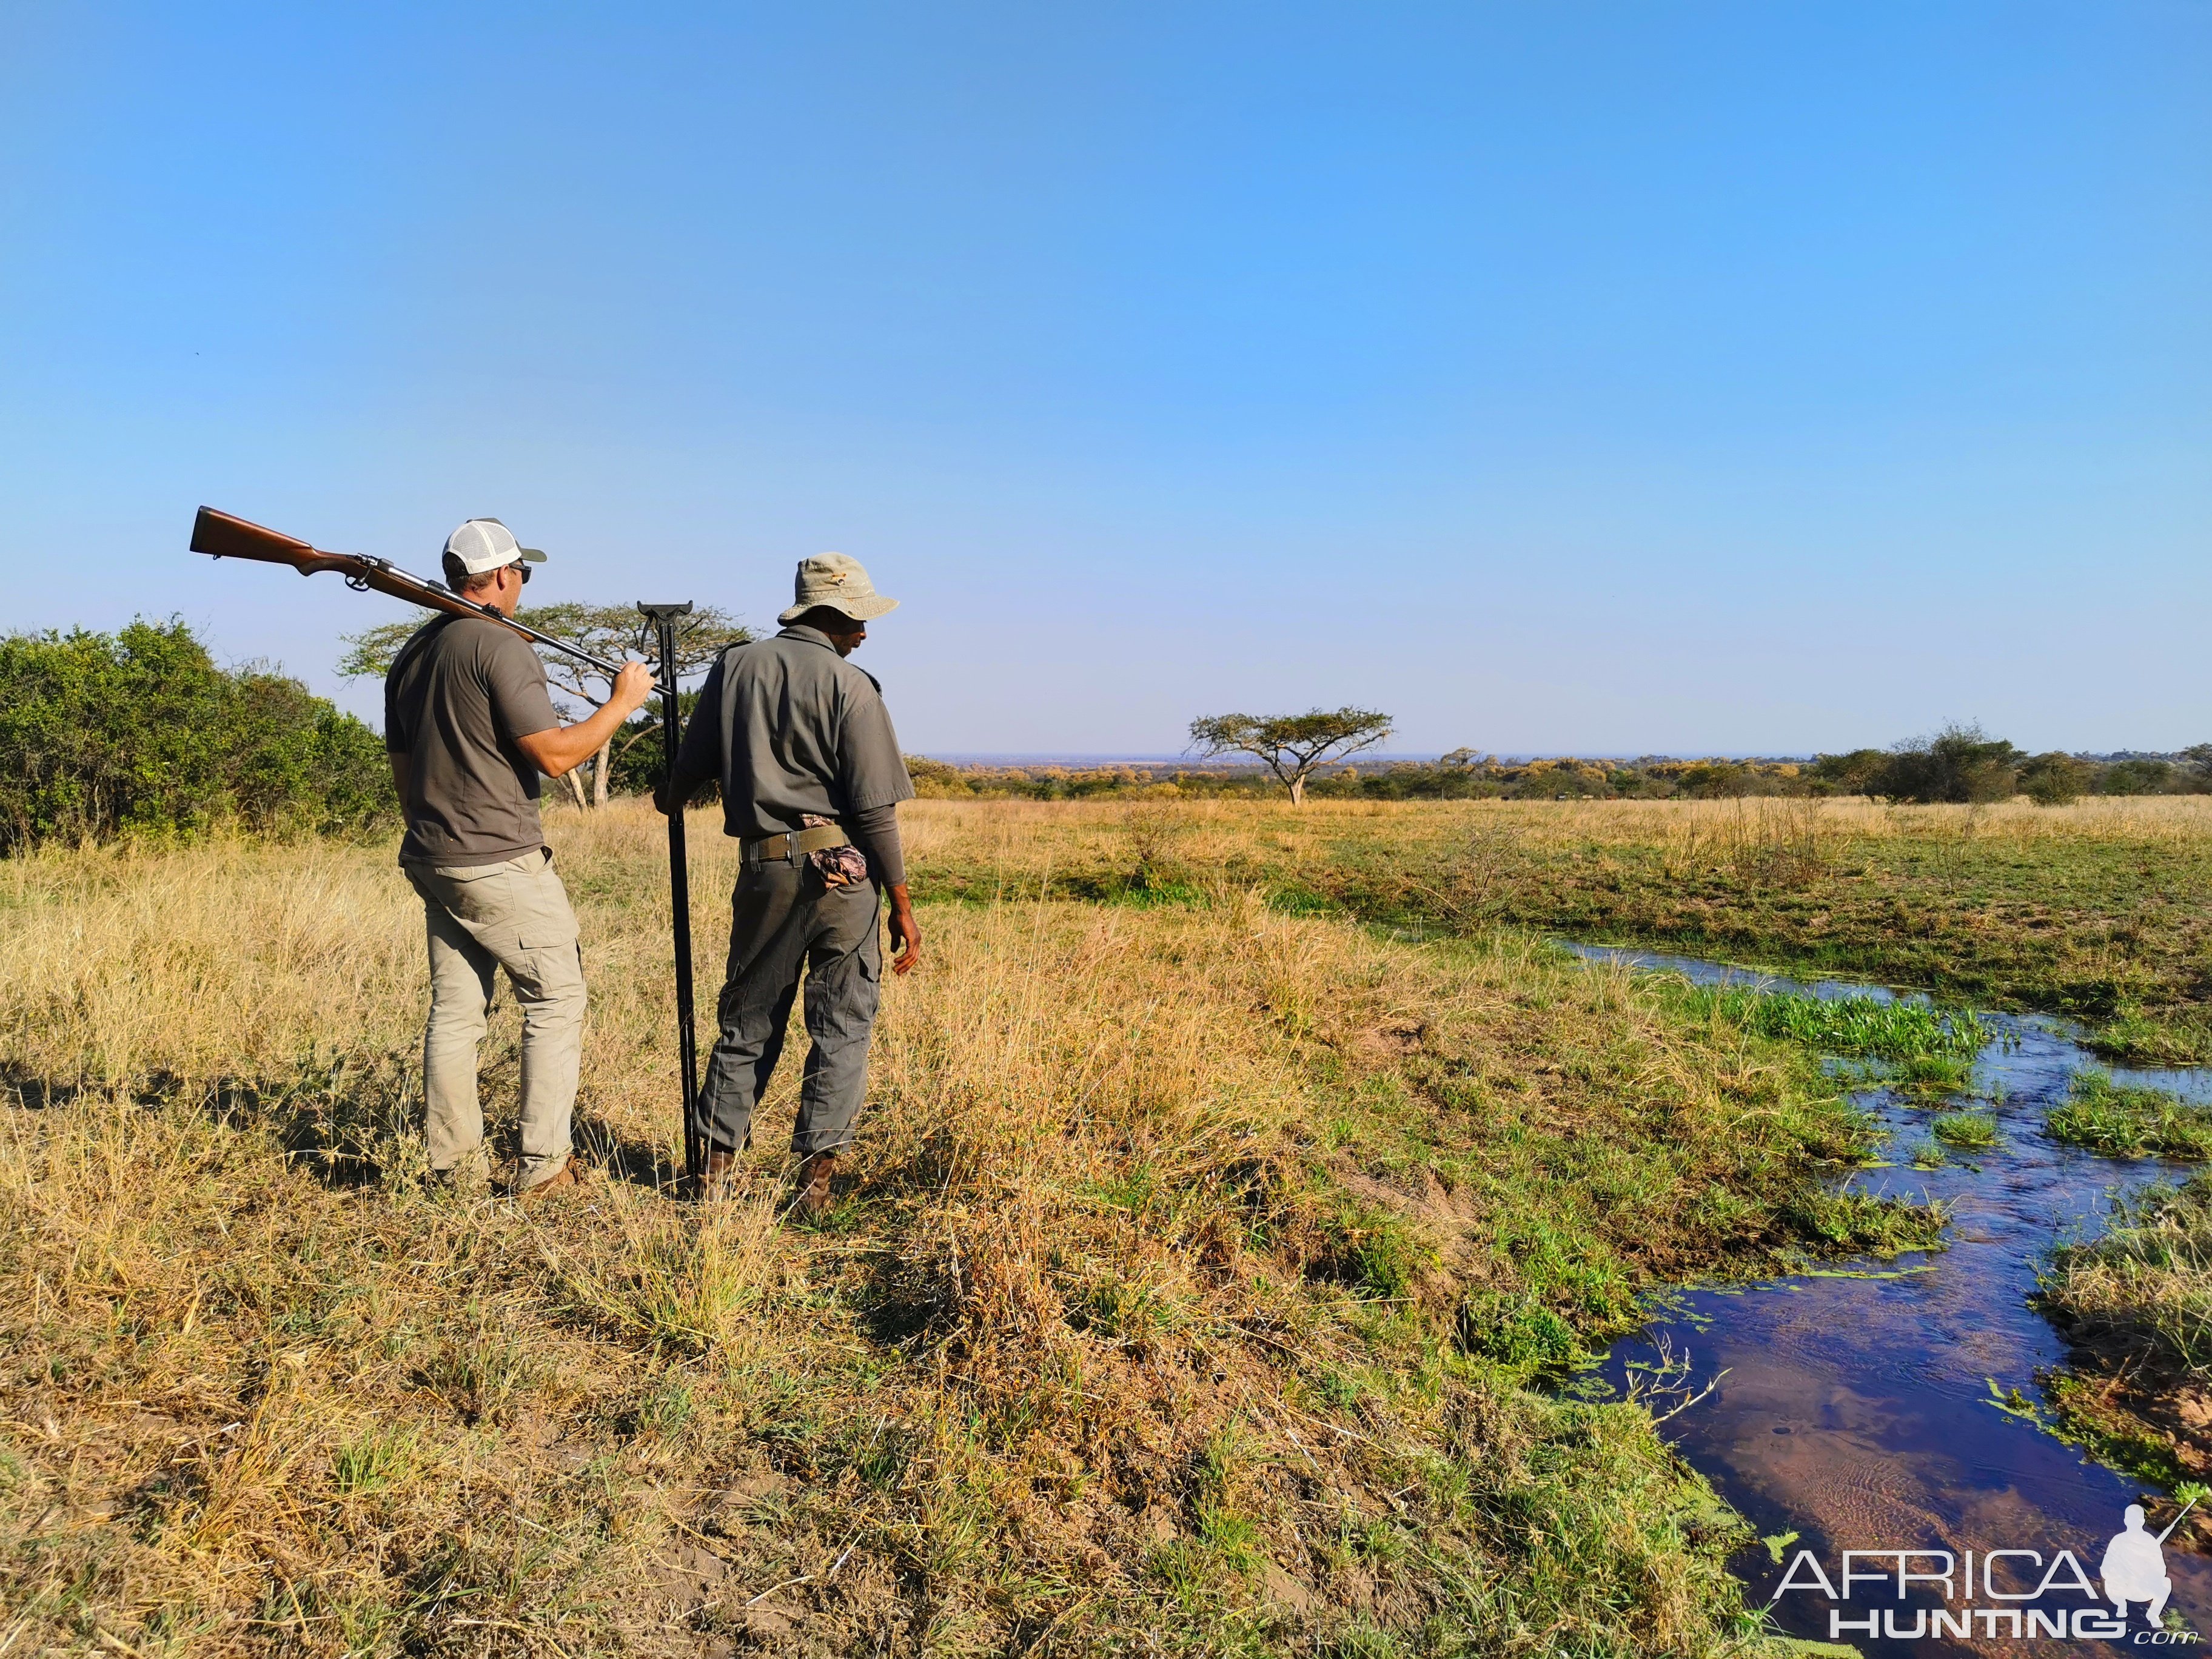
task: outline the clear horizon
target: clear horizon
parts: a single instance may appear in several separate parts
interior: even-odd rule
[[[2212,737],[2199,646],[2212,574],[2212,8],[2187,3],[1404,7],[674,7],[617,14],[526,9],[33,4],[9,12],[0,62],[0,628],[99,627],[179,614],[228,659],[269,659],[372,716],[376,688],[337,678],[339,636],[404,613],[397,603],[184,550],[200,503],[428,572],[456,521],[492,513],[551,554],[532,600],[694,598],[769,623],[800,555],[841,549],[903,601],[862,653],[915,753],[1173,752],[1194,715],[1357,703],[1392,712],[1409,752],[1784,755],[1883,745],[1964,720],[2031,750],[2174,750]]]

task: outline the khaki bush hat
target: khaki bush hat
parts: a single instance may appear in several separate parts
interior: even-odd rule
[[[448,538],[442,551],[457,558],[469,575],[477,575],[513,564],[519,560],[533,563],[544,562],[546,556],[541,550],[521,547],[514,534],[496,518],[477,518],[464,522]]]
[[[830,552],[805,558],[799,562],[794,586],[794,605],[779,614],[778,622],[785,626],[794,623],[808,611],[818,606],[832,608],[856,621],[866,621],[882,616],[897,606],[898,601],[877,593],[864,566],[857,560],[842,553]]]

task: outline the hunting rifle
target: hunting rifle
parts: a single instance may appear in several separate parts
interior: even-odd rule
[[[219,558],[235,557],[290,566],[304,576],[325,571],[337,571],[355,591],[375,591],[440,611],[488,619],[541,646],[558,651],[613,678],[622,666],[507,617],[494,607],[465,599],[441,584],[412,575],[384,559],[369,555],[325,552],[305,542],[203,505],[197,514],[189,549]]]
[[[410,574],[380,557],[322,551],[304,542],[203,505],[196,518],[190,549],[216,557],[238,557],[290,566],[304,575],[334,570],[356,591],[374,591],[451,615],[480,617],[614,678],[619,665],[508,617],[492,606],[470,601],[444,586]],[[696,1187],[703,1174],[703,1144],[694,1115],[697,1094],[687,864],[683,811],[679,805],[668,821],[686,1172]],[[663,723],[665,778],[672,785],[680,727],[675,635],[678,618],[692,612],[691,604],[638,605],[644,619],[640,644],[649,635],[655,642]]]

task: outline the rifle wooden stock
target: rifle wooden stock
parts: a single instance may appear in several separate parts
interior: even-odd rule
[[[196,518],[189,550],[218,558],[234,557],[289,566],[304,575],[335,571],[354,589],[374,591],[439,611],[491,621],[533,642],[560,652],[613,678],[621,667],[512,619],[490,606],[472,602],[437,584],[414,576],[384,560],[364,555],[326,552],[303,541],[202,505]]]

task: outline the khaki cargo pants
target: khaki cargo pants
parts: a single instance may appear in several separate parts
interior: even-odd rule
[[[540,849],[504,863],[468,867],[407,866],[407,875],[425,903],[431,995],[424,1042],[426,1127],[430,1167],[441,1174],[484,1162],[483,1120],[477,1094],[477,1054],[500,969],[505,969],[522,1011],[518,1188],[528,1187],[559,1173],[572,1149],[572,1109],[579,1077],[586,1000],[576,922],[549,849]]]

